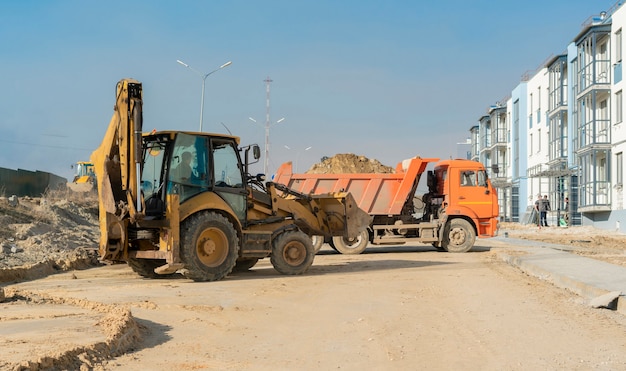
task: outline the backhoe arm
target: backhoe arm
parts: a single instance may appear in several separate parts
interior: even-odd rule
[[[92,154],[90,159],[94,166],[98,187],[99,213],[101,234],[100,241],[100,257],[106,260],[116,260],[123,252],[127,243],[126,224],[143,218],[143,211],[140,187],[142,152],[141,134],[142,130],[142,86],[140,82],[130,79],[123,79],[117,83],[114,112],[105,135],[101,144]]]

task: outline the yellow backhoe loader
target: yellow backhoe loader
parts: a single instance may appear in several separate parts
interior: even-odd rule
[[[301,274],[312,265],[315,253],[310,235],[357,237],[370,223],[370,216],[359,208],[351,194],[342,192],[319,195],[305,195],[273,182],[263,183],[263,176],[252,176],[247,172],[250,161],[258,161],[260,154],[258,145],[239,147],[240,139],[235,136],[195,132],[169,131],[142,133],[142,83],[131,79],[123,79],[117,85],[114,113],[100,147],[91,154],[91,160],[95,169],[99,199],[100,241],[99,252],[101,260],[108,262],[127,262],[134,271],[143,277],[160,278],[180,273],[195,281],[212,281],[222,279],[234,269],[248,270],[261,258],[269,257],[277,272],[290,275]]]

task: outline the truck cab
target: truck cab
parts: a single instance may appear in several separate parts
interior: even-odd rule
[[[436,179],[436,193],[442,196],[441,203],[448,219],[461,218],[471,223],[475,229],[476,237],[491,237],[497,235],[497,217],[499,213],[496,190],[492,185],[486,171],[481,163],[474,161],[457,159],[440,161],[435,167],[434,172]]]

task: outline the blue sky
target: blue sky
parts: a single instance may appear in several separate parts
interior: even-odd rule
[[[91,151],[99,145],[113,112],[115,84],[122,78],[131,77],[144,83],[144,129],[149,130],[198,130],[202,78],[175,62],[178,58],[204,74],[231,60],[232,65],[206,78],[203,130],[224,133],[227,129],[242,138],[242,144],[258,143],[263,148],[266,111],[266,78],[270,76],[270,171],[286,160],[298,161],[298,171],[304,171],[323,157],[345,152],[363,155],[391,166],[412,156],[449,158],[457,155],[457,144],[469,137],[469,130],[490,105],[508,95],[517,85],[523,72],[535,69],[551,55],[563,52],[588,18],[612,7],[616,1],[565,0],[510,2],[449,0],[445,2],[344,0],[290,1],[43,1],[25,0],[0,2],[0,167],[48,171],[71,179],[73,162],[89,159]]]

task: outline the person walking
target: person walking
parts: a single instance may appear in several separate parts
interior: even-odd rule
[[[542,225],[540,216],[541,214],[541,210],[543,201],[541,196],[539,193],[538,198],[535,202],[534,206],[536,213],[536,218],[538,227],[541,228]]]
[[[541,226],[549,227],[547,226],[549,226],[547,222],[547,212],[551,210],[550,205],[550,203],[547,195],[544,195],[543,200],[541,200],[540,205],[540,222]]]

